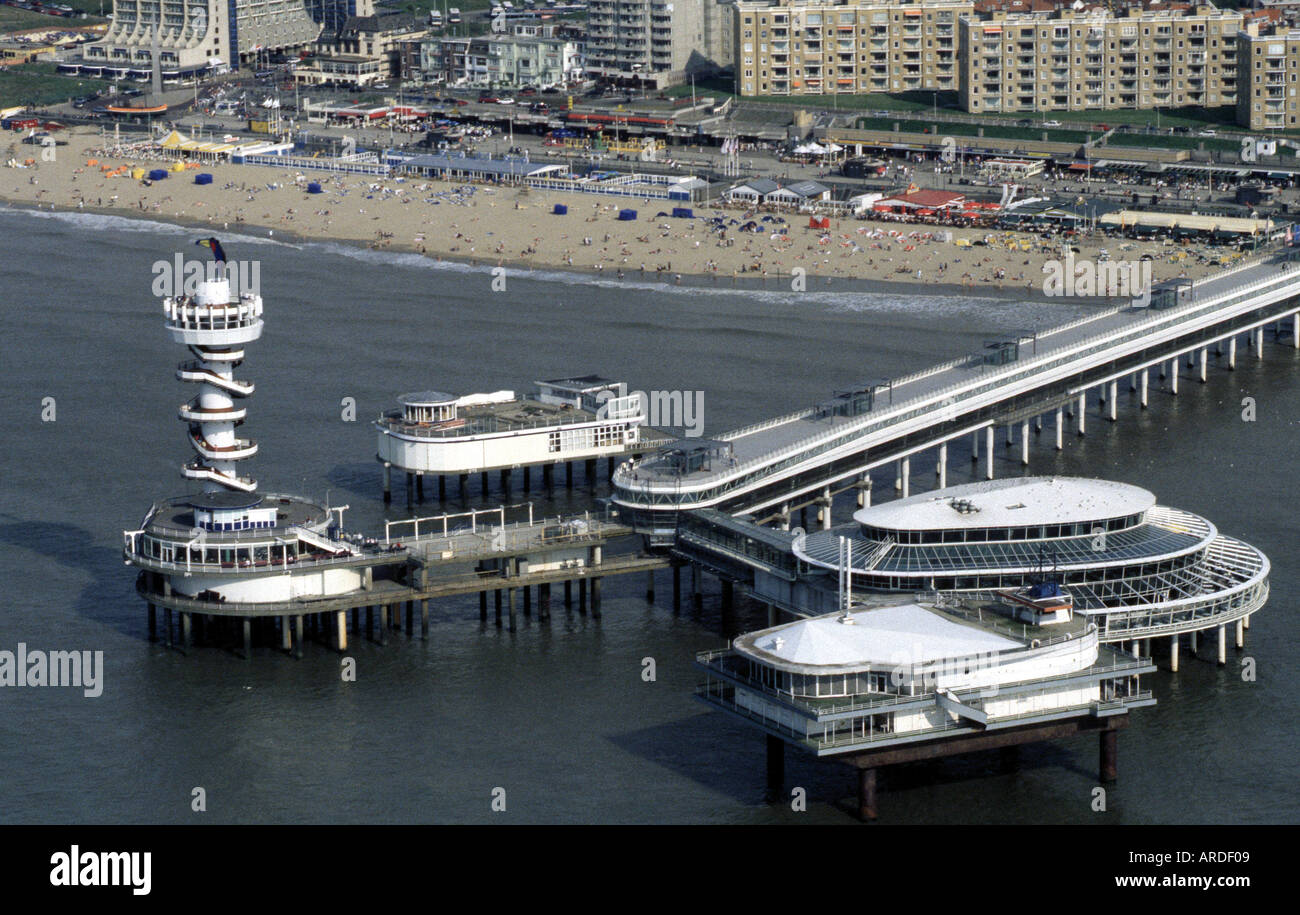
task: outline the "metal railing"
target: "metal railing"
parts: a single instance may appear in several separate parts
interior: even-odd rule
[[[974,397],[1022,378],[1059,368],[1066,363],[1149,336],[1153,330],[1232,306],[1257,296],[1266,288],[1295,283],[1300,277],[1300,268],[1293,267],[1280,275],[1227,289],[1208,303],[1198,301],[1194,291],[1187,304],[1146,316],[1122,328],[1088,336],[1064,348],[981,373],[980,379],[965,379],[890,406],[878,414],[869,414],[827,432],[737,463],[723,470],[700,474],[689,481],[691,489],[679,494],[694,502],[711,497],[700,490],[719,480],[737,479],[739,475],[759,467],[765,476],[815,457],[861,435],[872,425],[882,428],[899,424],[939,405],[932,402],[963,389],[963,397]],[[817,408],[809,408],[718,436],[723,440],[732,440],[761,430],[815,416]],[[638,487],[628,484],[627,473],[634,469],[644,470],[652,459],[629,463],[620,472],[619,488],[633,499],[641,489],[647,496],[655,484],[647,478]],[[1120,305],[1043,332],[1039,339],[1119,314],[1131,306]],[[895,387],[969,363],[969,355],[895,381]],[[1264,264],[1264,258],[1236,266],[1211,279],[1216,279]],[[779,460],[793,454],[795,459]]]

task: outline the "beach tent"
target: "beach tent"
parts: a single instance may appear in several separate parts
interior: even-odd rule
[[[178,162],[170,166],[169,170],[173,172],[179,172],[185,170],[185,163]]]
[[[632,209],[621,209],[618,215],[618,220],[623,221],[635,221],[637,218],[637,211]]]
[[[568,211],[567,205],[557,203],[554,206],[552,211],[553,215],[567,215]]]
[[[213,181],[213,176],[209,173],[199,173],[195,175],[194,183],[197,185],[210,185]]]
[[[323,188],[319,182],[310,182],[307,186],[307,192],[310,194],[318,194],[323,193]]]
[[[830,229],[830,221],[828,217],[818,217],[814,216],[810,217],[808,227],[815,229]]]
[[[131,174],[132,179],[137,180],[143,180],[146,176],[146,169],[139,167],[132,169]]]
[[[677,218],[685,218],[689,219],[694,218],[692,208],[674,207],[672,211],[672,217]]]
[[[152,181],[162,180],[168,177],[168,171],[165,169],[152,169],[148,174],[148,178]]]

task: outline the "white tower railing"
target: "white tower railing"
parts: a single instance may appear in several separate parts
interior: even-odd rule
[[[238,475],[237,464],[257,453],[256,442],[236,436],[236,429],[243,421],[247,410],[236,402],[253,394],[254,384],[233,378],[233,371],[244,359],[243,345],[258,340],[263,328],[261,296],[244,294],[232,302],[229,279],[209,279],[199,284],[197,295],[164,298],[165,322],[175,341],[187,345],[196,358],[178,364],[177,379],[198,385],[198,394],[180,407],[179,418],[188,424],[188,439],[197,456],[181,468],[184,478],[203,481],[205,491],[234,490],[250,492],[257,488],[255,479]]]

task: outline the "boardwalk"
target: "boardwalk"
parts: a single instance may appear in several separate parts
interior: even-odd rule
[[[790,506],[820,500],[853,486],[869,488],[863,476],[872,468],[938,447],[941,481],[946,473],[947,442],[963,434],[984,432],[988,475],[991,479],[993,427],[1001,423],[1022,423],[1022,463],[1028,460],[1027,422],[1056,409],[1057,448],[1061,447],[1063,412],[1078,402],[1078,432],[1083,433],[1087,392],[1099,389],[1114,420],[1117,380],[1129,376],[1146,406],[1150,368],[1158,368],[1176,394],[1180,358],[1190,354],[1199,359],[1199,377],[1204,381],[1210,347],[1227,346],[1227,367],[1235,366],[1237,339],[1244,335],[1258,357],[1262,351],[1263,327],[1291,318],[1291,340],[1300,345],[1300,265],[1284,255],[1270,255],[1194,283],[1156,294],[1148,308],[1128,303],[1055,328],[1016,335],[999,342],[1015,354],[1002,365],[989,365],[982,354],[969,354],[906,377],[880,380],[816,406],[724,434],[707,444],[678,443],[681,448],[709,449],[690,465],[681,454],[664,453],[621,466],[614,478],[615,500],[638,530],[663,537],[671,531],[677,509],[715,506],[734,513],[778,510],[787,521]],[[899,469],[905,493],[908,467]]]

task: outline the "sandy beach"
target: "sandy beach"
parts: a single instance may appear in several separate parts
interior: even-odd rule
[[[743,280],[840,278],[992,293],[1043,294],[1045,261],[1060,259],[1060,249],[1029,233],[919,226],[873,220],[832,219],[829,231],[809,228],[806,214],[750,214],[738,208],[693,207],[697,217],[726,216],[728,229],[718,234],[702,219],[669,219],[670,202],[405,178],[388,178],[228,164],[203,165],[198,171],[213,174],[213,184],[196,186],[190,169],[148,185],[130,177],[130,167],[159,168],[172,164],[165,159],[115,154],[110,141],[88,127],[59,134],[69,145],[55,147],[55,161],[44,161],[39,147],[11,142],[4,158],[12,165],[0,172],[0,199],[19,205],[110,213],[212,227],[212,231],[262,229],[273,235],[335,240],[479,264],[597,272],[610,276],[681,281],[682,277],[738,278]],[[1075,241],[1077,259],[1095,260],[1104,248],[1112,259],[1130,261],[1151,254],[1155,281],[1204,275],[1216,269],[1185,249],[1097,236]],[[758,218],[762,233],[742,232],[729,221],[745,222]],[[623,207],[638,211],[636,221],[617,220]],[[307,182],[320,182],[324,193],[307,194]],[[785,220],[784,235],[775,221],[761,222],[764,215]],[[552,215],[556,203],[568,206],[568,215]],[[107,173],[124,166],[125,174],[109,178]]]

